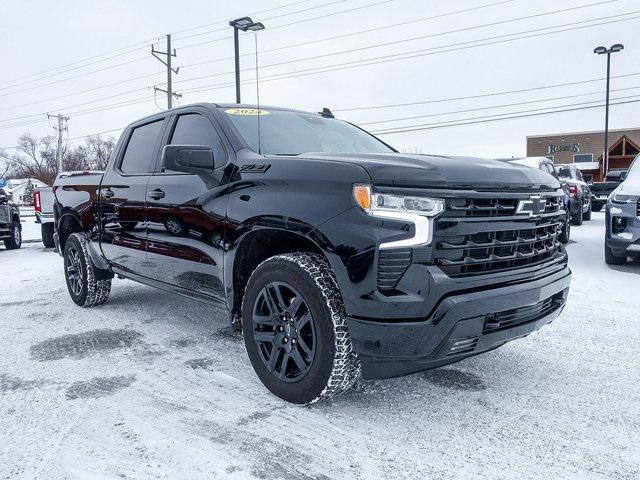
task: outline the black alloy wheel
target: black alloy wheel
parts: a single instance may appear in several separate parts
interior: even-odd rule
[[[69,288],[75,296],[80,296],[84,283],[84,273],[80,255],[81,255],[75,247],[76,246],[71,246],[67,251],[64,259],[65,261],[66,276]]]
[[[309,372],[315,356],[317,342],[315,322],[308,305],[300,292],[294,287],[284,282],[271,282],[262,289],[255,300],[253,310],[253,337],[261,359],[268,371],[274,376],[283,382],[297,382]]]

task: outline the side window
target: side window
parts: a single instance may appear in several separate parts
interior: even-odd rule
[[[576,176],[577,180],[582,181],[584,181],[583,177],[581,173],[581,171],[576,169]]]
[[[156,155],[156,148],[163,121],[161,120],[134,128],[130,137],[119,169],[124,173],[129,174],[145,174],[149,173],[155,161]]]
[[[226,164],[227,158],[227,153],[217,132],[208,118],[199,114],[185,114],[179,116],[176,122],[169,144],[186,145],[201,145],[210,146],[213,151],[216,165],[222,165]]]

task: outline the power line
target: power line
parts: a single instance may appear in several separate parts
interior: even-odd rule
[[[401,103],[380,105],[356,107],[336,109],[331,109],[335,112],[342,112],[381,109],[429,104],[463,100],[483,98],[518,93],[523,93],[561,87],[573,86],[602,81],[606,79],[606,76],[593,79],[546,85],[535,87],[520,89],[495,92],[465,96],[451,97],[439,99],[435,99]],[[640,71],[635,73],[611,76],[611,78],[625,78],[640,75]]]
[[[628,15],[640,14],[640,10],[621,14],[595,18],[581,21],[540,28],[468,41],[392,54],[312,68],[295,72],[286,72],[278,75],[287,75],[291,73],[300,73],[309,71],[322,70],[319,73],[371,65],[438,54],[475,48],[482,46],[498,44],[564,32],[625,21],[629,21],[640,17],[640,15],[633,17]],[[386,42],[367,46],[322,54],[279,62],[263,65],[262,68],[274,67],[350,53],[385,46],[402,42],[401,40],[393,42]],[[228,71],[185,79],[179,82],[190,81],[216,77],[232,74],[232,71]],[[602,21],[600,20],[609,20],[588,25],[584,25],[585,23]],[[249,72],[253,69],[248,68],[241,71]],[[523,35],[522,37],[510,38],[518,35]]]
[[[77,60],[66,64],[14,78],[7,81],[10,83],[32,77],[37,76],[57,70],[69,67],[105,56],[110,56],[77,68],[82,68],[87,66],[114,58],[118,56],[125,55],[134,51],[146,49],[150,43],[154,42],[158,37],[154,37],[144,41],[134,43],[112,50]],[[286,8],[311,1],[312,0],[302,0],[279,6],[270,8],[259,12],[251,13],[251,15],[259,14]],[[171,33],[176,33],[203,28],[203,26],[196,26],[173,32]],[[226,21],[214,22],[218,24],[226,23]],[[59,72],[55,75],[60,74],[65,72]],[[111,55],[117,53],[119,55]]]
[[[0,108],[0,111],[32,105],[83,93],[87,93],[93,91],[136,80],[155,76],[155,74],[148,74],[137,76],[132,78],[77,92],[53,97],[40,101],[32,102],[15,106]],[[385,26],[367,30],[336,36],[319,39],[309,42],[305,42],[297,44],[286,45],[261,52],[266,53],[279,50],[301,46],[311,43],[315,43],[358,34],[367,33],[371,31],[405,25],[410,22],[405,21],[398,24]],[[503,0],[498,2],[486,4],[466,9],[453,11],[410,21],[412,22],[424,21],[468,12],[512,2],[515,0]],[[212,60],[184,65],[180,68],[186,68],[220,61],[224,60],[233,59],[233,57],[227,57],[225,58]],[[90,74],[91,72],[87,72],[81,75],[69,78],[69,80]],[[20,92],[11,92],[6,95],[9,95]],[[38,85],[38,87],[46,86],[47,84]],[[301,4],[307,2],[297,2]],[[442,34],[449,33],[444,31]],[[607,2],[616,0],[607,0]],[[579,9],[584,7],[575,7]],[[143,57],[138,60],[143,60]]]
[[[488,123],[504,120],[526,118],[551,114],[586,110],[604,107],[603,103],[600,104],[570,108],[566,108],[539,112],[540,109],[528,110],[520,112],[512,112],[508,114],[502,114],[508,116],[499,116],[499,114],[484,116],[465,118],[467,119],[452,120],[448,122],[438,122],[408,126],[403,128],[375,130],[370,132],[379,135],[402,133],[451,127]],[[611,103],[611,105],[615,105],[634,104],[640,102],[640,99]],[[620,98],[634,98],[639,96],[634,94],[634,96]],[[577,105],[585,105],[585,103],[574,104]],[[549,107],[548,109],[555,108],[561,107]]]
[[[303,21],[305,24],[312,21],[355,11],[377,6],[386,3],[396,0],[383,0],[383,1],[371,3],[348,9],[330,13],[304,19]],[[193,44],[183,45],[182,44],[181,49],[191,48],[193,47],[225,40],[232,38],[231,35]],[[271,26],[264,32],[269,32],[279,28],[283,28],[295,25],[302,22],[297,22],[293,23],[287,23],[279,25]],[[213,33],[226,30],[221,28],[222,29],[213,30],[201,33],[204,34]],[[269,20],[269,18],[261,20],[265,21]],[[516,0],[507,0],[511,2]]]
[[[337,35],[282,46],[264,50],[260,53],[267,53],[339,39],[357,35],[375,32],[382,30],[416,23],[474,11],[481,9],[512,2],[513,0],[505,0],[499,2],[487,4],[465,9],[453,11],[431,16],[419,18],[388,25]],[[619,0],[603,0],[603,1],[535,14],[494,22],[425,35],[379,45],[383,46],[445,35],[454,33],[458,33],[525,20],[597,6],[615,2]],[[232,59],[235,57],[225,57],[184,65],[183,68],[219,62]],[[370,48],[377,48],[377,46],[372,47],[363,47],[363,49]],[[248,56],[252,54],[244,54],[240,56]]]
[[[603,91],[598,91],[589,93],[575,94],[549,98],[530,100],[499,105],[479,107],[445,112],[396,118],[366,122],[358,122],[361,126],[410,120],[422,118],[428,118],[448,115],[460,113],[468,113],[515,106],[527,105],[582,97],[596,95],[600,95],[606,92]],[[612,90],[609,91],[621,91],[636,90],[640,88],[640,84],[639,86],[629,87]]]

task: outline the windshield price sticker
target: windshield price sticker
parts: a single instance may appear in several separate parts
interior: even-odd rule
[[[255,116],[266,115],[270,113],[269,111],[249,108],[230,108],[225,110],[225,113],[232,115]]]

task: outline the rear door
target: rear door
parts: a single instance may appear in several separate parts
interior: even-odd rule
[[[146,222],[145,213],[147,186],[151,173],[155,166],[166,119],[161,117],[128,128],[125,134],[126,138],[119,150],[113,166],[106,171],[102,181],[100,192],[101,238],[101,248],[106,259],[114,266],[128,273],[144,275],[146,257]]]
[[[166,170],[160,162],[150,179],[147,188],[147,201],[148,261],[147,276],[170,285],[216,301],[224,301],[223,270],[224,231],[227,199],[225,191],[228,180],[225,169],[231,150],[212,115],[205,109],[193,107],[172,115],[163,144],[198,145],[210,146],[213,150],[217,168],[209,174],[193,174]]]

